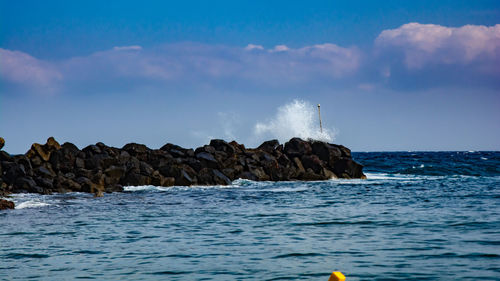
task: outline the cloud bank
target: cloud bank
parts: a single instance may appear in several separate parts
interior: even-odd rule
[[[457,64],[466,65],[477,61],[488,62],[492,61],[497,63],[500,62],[500,24],[491,27],[483,26],[468,25],[457,28],[447,27],[438,25],[430,24],[408,23],[396,29],[385,30],[376,38],[376,45],[381,48],[392,48],[400,51],[404,53],[405,58],[404,62],[408,68],[421,68],[428,64]]]
[[[138,45],[119,46],[85,56],[68,58],[61,61],[40,60],[20,51],[0,49],[2,64],[0,68],[0,81],[11,86],[27,88],[31,91],[53,93],[72,93],[80,89],[124,91],[131,88],[154,87],[161,89],[192,89],[197,91],[235,89],[271,89],[288,87],[292,89],[327,88],[349,85],[356,89],[371,91],[379,87],[417,84],[421,87],[437,87],[450,84],[459,85],[473,80],[487,87],[498,89],[500,78],[500,24],[493,26],[468,25],[460,27],[449,27],[431,24],[409,23],[397,28],[382,31],[374,41],[373,50],[360,50],[357,46],[344,47],[331,43],[319,44],[294,48],[284,45],[278,45],[269,48],[256,44],[249,44],[244,47],[190,43],[175,43],[146,48]]]

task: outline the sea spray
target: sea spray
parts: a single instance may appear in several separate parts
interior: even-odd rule
[[[294,137],[299,137],[303,139],[311,139],[331,142],[334,140],[335,132],[324,127],[321,132],[319,125],[319,121],[317,117],[316,107],[306,101],[300,100],[295,100],[290,103],[284,105],[278,108],[277,114],[271,119],[264,123],[257,123],[254,130],[256,135],[260,138],[277,138],[282,144]]]

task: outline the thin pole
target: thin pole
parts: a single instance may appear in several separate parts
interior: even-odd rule
[[[320,104],[316,105],[318,106],[318,114],[319,118],[320,130],[322,134],[322,124],[320,110]]]

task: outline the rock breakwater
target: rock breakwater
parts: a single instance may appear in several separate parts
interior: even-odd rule
[[[364,178],[361,165],[352,159],[350,150],[344,146],[317,141],[294,138],[282,145],[276,140],[266,141],[257,148],[250,149],[234,141],[211,140],[210,144],[194,149],[188,149],[169,143],[158,149],[151,149],[142,144],[130,143],[120,148],[110,147],[100,142],[80,149],[73,144],[67,142],[61,145],[51,136],[45,144],[34,143],[26,154],[18,155],[11,155],[4,151],[0,151],[0,196],[12,193],[36,193],[45,194],[71,192],[88,192],[100,196],[105,192],[123,191],[123,186],[132,186],[153,185],[157,186],[228,185],[234,180],[239,178],[257,181],[324,180],[334,178]]]

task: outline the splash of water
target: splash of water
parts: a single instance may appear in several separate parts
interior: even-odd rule
[[[269,137],[278,139],[282,144],[294,137],[299,137],[303,139],[311,139],[329,142],[333,141],[335,136],[334,131],[326,128],[321,132],[319,125],[318,117],[316,107],[306,101],[298,100],[293,101],[278,108],[278,112],[272,119],[265,123],[256,123],[254,131],[258,137]]]

